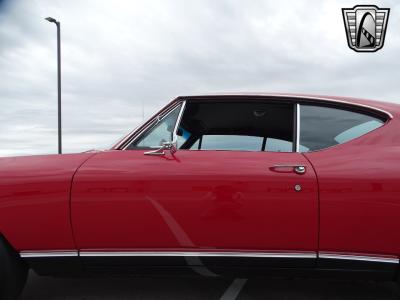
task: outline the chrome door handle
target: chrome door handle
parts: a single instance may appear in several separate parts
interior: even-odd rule
[[[299,166],[294,167],[294,171],[298,174],[304,174],[306,171],[306,167],[304,166],[299,165]]]
[[[300,174],[304,174],[306,171],[306,167],[304,165],[290,164],[282,164],[278,165],[275,165],[274,164],[273,169],[286,168],[291,168],[293,169],[295,173]]]

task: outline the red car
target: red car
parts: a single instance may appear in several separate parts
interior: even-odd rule
[[[100,273],[170,274],[195,272],[207,276],[226,274],[233,276],[284,274],[350,275],[395,280],[399,266],[400,238],[400,106],[382,102],[336,97],[273,94],[241,95],[182,96],[175,99],[148,121],[123,139],[110,150],[74,154],[0,158],[0,287],[1,299],[13,299],[21,291],[29,267],[43,275],[66,275]]]

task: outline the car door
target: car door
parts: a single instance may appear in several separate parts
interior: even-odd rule
[[[72,220],[75,239],[82,256],[141,256],[158,257],[152,262],[160,264],[163,258],[174,256],[192,256],[243,258],[264,258],[267,265],[284,260],[288,266],[312,265],[316,256],[318,233],[318,205],[316,176],[312,166],[302,154],[295,151],[294,104],[272,104],[265,102],[238,103],[226,101],[222,103],[211,102],[199,103],[188,101],[165,116],[159,116],[157,124],[145,130],[124,150],[112,150],[99,153],[86,162],[79,170],[74,179],[72,191]],[[151,152],[152,147],[178,137],[178,151],[164,150],[164,154]]]
[[[322,106],[306,104],[301,106],[300,112],[301,116],[300,142],[305,155],[313,165],[318,176],[320,191],[320,267],[341,268],[372,268],[397,269],[400,250],[399,234],[400,224],[398,217],[400,213],[399,198],[400,192],[398,167],[399,153],[398,132],[396,122],[383,113],[369,110],[337,106]]]

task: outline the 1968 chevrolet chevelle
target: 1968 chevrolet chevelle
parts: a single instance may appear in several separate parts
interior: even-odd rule
[[[345,98],[301,95],[261,94],[251,95],[185,96],[176,99],[109,150],[74,154],[0,158],[0,299],[14,299],[23,287],[28,268],[34,269],[38,274],[59,276],[98,273],[169,274],[192,272],[208,276],[224,274],[244,276],[278,274],[324,274],[396,279],[399,266],[400,242],[400,106],[382,102]]]

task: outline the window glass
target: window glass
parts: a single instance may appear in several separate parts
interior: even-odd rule
[[[293,143],[291,141],[287,141],[279,139],[272,138],[268,138],[266,141],[266,151],[275,152],[291,152],[293,147]]]
[[[201,150],[228,150],[255,151],[259,151],[262,149],[263,137],[250,136],[230,135],[206,135],[202,137],[202,141]]]
[[[190,150],[200,150],[200,139],[196,139],[198,140],[190,147]]]
[[[155,148],[161,146],[165,142],[171,142],[173,139],[173,133],[178,116],[180,111],[181,105],[180,105],[169,113],[163,118],[155,125],[146,132],[137,140],[127,147],[127,149],[136,149]]]
[[[344,143],[367,133],[383,125],[384,121],[380,119],[364,114],[335,108],[306,105],[301,105],[300,112],[300,151],[305,152],[327,148],[335,145]]]
[[[362,135],[367,133],[375,129],[380,127],[383,123],[379,120],[372,120],[355,126],[339,134],[335,137],[335,141],[339,143],[343,143]]]
[[[188,101],[178,131],[178,148],[182,149],[199,150],[222,150],[251,151],[292,152],[293,148],[293,104],[257,101],[249,101],[245,102],[224,100],[219,102],[215,101]]]

